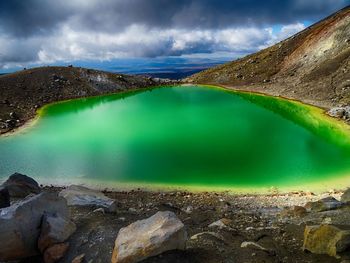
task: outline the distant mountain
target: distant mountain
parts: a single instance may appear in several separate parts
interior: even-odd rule
[[[279,95],[302,100],[319,106],[328,107],[333,105],[350,103],[350,6],[343,9],[297,34],[275,45],[248,56],[198,73],[185,80],[192,83],[213,84],[242,89],[262,92],[273,95]]]

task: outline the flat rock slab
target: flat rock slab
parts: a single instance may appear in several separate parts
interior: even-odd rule
[[[37,194],[41,192],[41,189],[37,182],[32,178],[22,174],[18,173],[13,173],[3,184],[3,186],[7,188],[11,197],[23,198],[30,194]]]
[[[64,197],[67,201],[68,206],[84,206],[101,207],[105,209],[109,212],[115,212],[117,207],[116,201],[105,196],[102,192],[90,189],[83,186],[76,185],[72,185],[64,189],[58,195]]]
[[[164,212],[159,212],[147,219],[137,221],[120,230],[116,239],[112,257],[112,263],[131,263],[138,262],[152,256],[160,254],[166,251],[178,249],[185,249],[187,238],[187,233],[183,224],[176,216],[173,212],[166,211]]]
[[[339,201],[336,199],[332,197],[327,197],[322,199],[321,199],[318,201],[312,202],[308,202],[305,206],[305,207],[308,211],[319,212],[330,210],[333,210],[339,208],[344,205],[344,203]]]
[[[56,195],[55,193],[40,193],[42,194],[27,198],[6,208],[0,209],[0,262],[3,261],[14,260],[29,257],[39,254],[37,244],[40,233],[40,229],[42,218],[45,213],[52,214],[58,214],[64,218],[69,218],[69,210],[65,199]]]

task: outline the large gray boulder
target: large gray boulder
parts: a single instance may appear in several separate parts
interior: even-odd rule
[[[69,206],[85,206],[100,207],[105,209],[109,212],[115,212],[117,207],[116,201],[105,196],[102,192],[87,188],[83,186],[76,185],[72,185],[64,189],[58,194],[66,199]]]
[[[3,186],[7,188],[9,192],[11,197],[16,197],[21,198],[25,197],[30,194],[37,194],[41,192],[41,189],[36,181],[32,178],[22,174],[18,173],[13,173],[8,179],[8,180],[3,183]]]
[[[343,194],[341,197],[341,201],[345,203],[346,203],[350,202],[350,188],[348,188]]]
[[[10,206],[10,196],[7,188],[2,186],[0,186],[0,208],[2,208]]]
[[[160,254],[166,251],[178,249],[185,249],[187,238],[187,234],[184,225],[176,216],[173,212],[166,211],[164,212],[159,212],[147,219],[137,221],[120,230],[115,241],[115,245],[112,256],[112,263],[131,263],[138,262],[152,256]]]
[[[3,261],[15,260],[32,256],[39,254],[39,252],[37,244],[40,233],[40,228],[42,221],[43,214],[58,214],[64,218],[69,218],[69,210],[65,199],[56,195],[55,193],[42,193],[37,195],[27,198],[6,208],[0,209],[0,262]]]
[[[65,242],[76,230],[76,225],[69,218],[65,218],[57,214],[45,214],[42,219],[41,230],[40,236],[38,242],[38,247],[42,254],[47,248],[48,248],[56,244]]]

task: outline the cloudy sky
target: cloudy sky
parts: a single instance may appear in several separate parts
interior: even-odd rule
[[[140,59],[144,61],[153,61],[166,58],[222,60],[235,58],[253,52],[277,42],[301,30],[337,10],[350,4],[350,0],[182,0],[62,0],[58,1],[48,0],[0,0],[0,73],[16,68],[38,65],[73,63],[106,63],[110,65],[126,59]]]

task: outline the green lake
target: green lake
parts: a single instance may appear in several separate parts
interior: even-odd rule
[[[200,86],[177,86],[159,88],[135,92],[68,101],[49,105],[40,110],[40,118],[32,125],[12,135],[0,138],[0,182],[16,171],[33,177],[40,182],[49,183],[83,183],[109,187],[128,185],[139,187],[147,185],[196,187],[229,189],[234,188],[293,187],[302,189],[306,186],[322,183],[327,188],[332,180],[346,178],[350,173],[350,133],[346,125],[325,116],[321,109],[288,100],[253,94],[226,91],[216,88]]]

